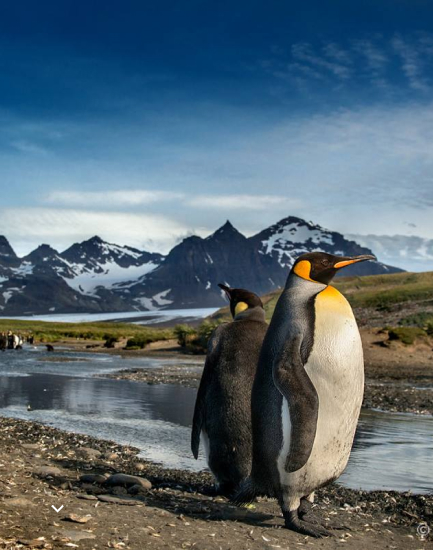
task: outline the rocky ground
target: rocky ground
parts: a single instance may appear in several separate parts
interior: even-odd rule
[[[77,434],[66,433],[37,423],[12,419],[0,419],[0,549],[43,548],[49,549],[78,548],[85,550],[109,548],[140,550],[144,548],[166,549],[241,550],[291,549],[305,546],[327,550],[345,546],[355,550],[376,549],[433,549],[432,535],[426,535],[429,525],[433,525],[433,497],[389,492],[366,492],[350,490],[333,485],[320,491],[313,513],[327,524],[343,528],[334,531],[334,537],[316,540],[286,530],[275,501],[263,499],[251,508],[234,508],[226,499],[209,495],[212,486],[209,474],[170,470],[140,460],[135,449]]]

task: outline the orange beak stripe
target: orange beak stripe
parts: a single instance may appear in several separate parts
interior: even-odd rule
[[[351,259],[353,260],[348,260],[339,262],[334,265],[334,268],[339,269],[357,262],[362,261],[362,259]]]

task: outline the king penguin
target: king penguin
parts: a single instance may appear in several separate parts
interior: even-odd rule
[[[193,420],[191,447],[194,456],[197,460],[200,440],[204,449],[208,465],[215,478],[217,492],[230,497],[251,471],[252,455],[251,394],[261,347],[268,326],[265,320],[265,314],[261,300],[256,294],[243,289],[236,289],[220,284],[229,299],[233,322],[225,323],[216,328],[209,341],[206,360],[197,396]]]
[[[307,520],[305,516],[314,497],[314,491],[339,477],[347,464],[354,437],[363,397],[364,375],[363,351],[359,331],[350,305],[341,293],[329,284],[338,270],[354,263],[376,258],[369,255],[342,257],[320,252],[303,254],[296,261],[288,277],[286,285],[278,301],[263,344],[252,394],[253,452],[252,474],[235,497],[237,503],[248,502],[258,495],[265,495],[277,498],[282,509],[286,527],[302,534],[318,537],[331,535],[328,530]]]

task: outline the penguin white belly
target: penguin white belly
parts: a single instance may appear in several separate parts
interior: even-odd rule
[[[350,306],[344,297],[334,287],[329,287],[316,297],[315,311],[316,315],[313,347],[305,367],[306,371],[318,394],[319,406],[316,432],[312,450],[306,464],[297,471],[289,473],[282,469],[284,465],[283,455],[287,456],[291,436],[283,428],[284,440],[278,463],[281,482],[292,492],[303,496],[329,481],[338,478],[345,468],[349,458],[363,397],[364,375],[363,350],[359,331]],[[283,425],[290,426],[290,421],[286,418],[287,402],[283,398]]]

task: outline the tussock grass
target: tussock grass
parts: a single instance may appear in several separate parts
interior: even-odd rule
[[[414,344],[416,340],[423,339],[427,338],[427,333],[423,329],[416,327],[388,327],[388,339],[391,341],[399,341],[406,345],[410,345]]]

